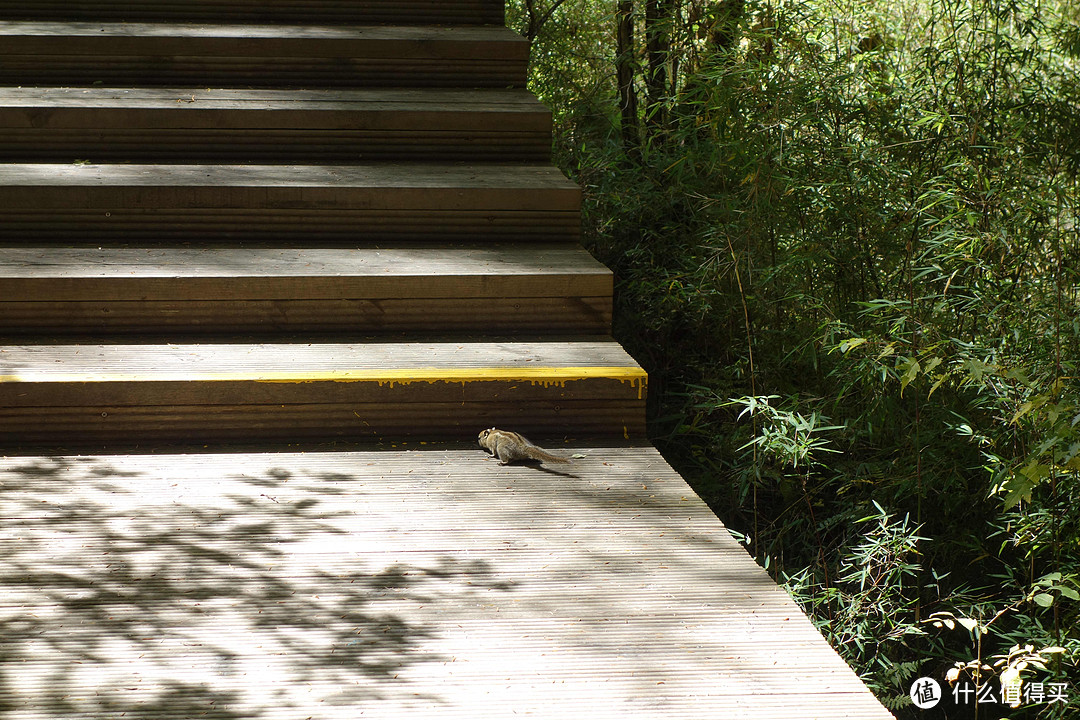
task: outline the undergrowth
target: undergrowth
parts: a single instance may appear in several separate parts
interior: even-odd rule
[[[883,702],[903,717],[934,717],[913,708],[907,689],[919,675],[981,683],[1067,682],[1073,703],[1080,703],[1080,335],[1080,82],[1080,17],[1064,0],[921,0],[915,3],[817,0],[657,0],[626,2],[515,0],[508,8],[511,23],[534,38],[532,88],[555,111],[557,161],[585,190],[585,234],[590,250],[616,272],[616,336],[650,372],[650,432],[655,442],[755,556],[792,593]],[[1066,718],[1073,709],[1046,701],[979,711],[1026,718]]]

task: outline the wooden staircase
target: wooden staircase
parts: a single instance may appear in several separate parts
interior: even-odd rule
[[[344,441],[402,438],[472,439],[483,426],[506,426],[542,437],[638,438],[643,432],[646,374],[610,337],[612,275],[578,245],[580,193],[549,161],[550,115],[524,88],[528,45],[502,25],[502,0],[331,1],[327,0],[189,0],[151,3],[120,0],[3,0],[0,4],[0,377],[0,448]]]
[[[502,0],[0,0],[0,511],[7,532],[0,534],[0,715],[23,718],[438,718],[661,719],[888,720],[888,714],[799,611],[653,447],[621,440],[643,436],[646,374],[610,337],[612,274],[579,246],[579,190],[549,164],[550,114],[524,89],[527,44],[502,27]],[[499,465],[474,445],[477,432],[494,424],[527,433],[577,458],[569,468]]]

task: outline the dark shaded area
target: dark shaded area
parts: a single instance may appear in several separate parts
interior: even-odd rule
[[[484,563],[444,557],[425,565],[371,562],[347,552],[308,567],[297,563],[299,544],[314,540],[329,545],[346,532],[332,522],[346,512],[326,508],[323,498],[348,488],[349,476],[301,477],[284,470],[227,481],[251,492],[219,494],[215,475],[185,484],[185,495],[147,499],[139,484],[144,476],[147,488],[161,486],[161,479],[123,471],[99,458],[29,459],[0,475],[0,503],[5,525],[0,576],[0,716],[31,710],[53,717],[126,718],[196,717],[257,719],[270,709],[293,708],[298,686],[322,686],[322,698],[339,705],[412,693],[402,676],[411,666],[444,659],[425,650],[425,642],[435,637],[434,626],[410,620],[403,610],[418,602],[428,606],[469,593],[503,590]],[[204,481],[211,501],[199,491]]]

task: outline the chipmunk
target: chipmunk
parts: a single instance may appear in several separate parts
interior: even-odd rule
[[[499,458],[499,465],[505,465],[513,461],[524,460],[538,460],[543,462],[566,463],[572,463],[570,459],[549,453],[540,448],[518,433],[490,428],[481,432],[478,437],[478,442],[480,446]]]

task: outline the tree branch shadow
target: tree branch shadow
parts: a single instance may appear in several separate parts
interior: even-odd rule
[[[409,612],[412,607],[460,599],[462,594],[508,590],[486,564],[446,556],[418,564],[384,563],[333,550],[346,531],[338,521],[348,514],[341,502],[325,503],[349,484],[349,476],[297,476],[293,471],[274,470],[262,475],[174,482],[145,473],[129,472],[96,458],[34,458],[0,470],[0,508],[6,527],[0,574],[0,716],[36,712],[55,717],[166,717],[259,718],[272,708],[301,708],[312,686],[324,700],[336,705],[408,694],[408,669],[446,659],[425,649],[438,633],[429,616]]]

